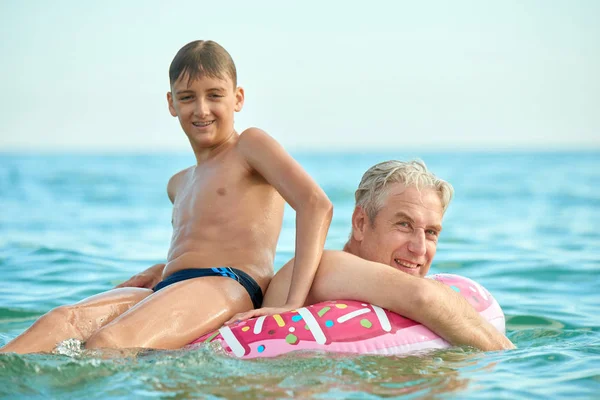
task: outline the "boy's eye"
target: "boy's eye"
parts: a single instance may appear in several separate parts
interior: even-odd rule
[[[187,96],[183,96],[179,98],[180,101],[184,101],[189,100],[193,97],[190,95],[185,95]]]
[[[217,94],[210,94],[209,97],[214,98],[220,98],[225,96],[218,94]]]

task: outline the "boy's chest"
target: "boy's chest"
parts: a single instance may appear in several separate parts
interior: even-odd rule
[[[228,170],[221,169],[197,169],[184,180],[175,197],[173,216],[174,222],[178,217],[187,217],[191,213],[198,215],[208,213],[219,213],[223,211],[231,212],[232,207],[239,207],[241,202],[250,200],[257,191],[260,182],[245,170],[232,167]]]
[[[181,192],[181,200],[187,202],[191,200],[198,200],[218,198],[224,199],[238,192],[243,191],[250,186],[252,180],[247,171],[237,166],[222,166],[218,168],[203,168],[205,169],[196,168],[184,182]]]

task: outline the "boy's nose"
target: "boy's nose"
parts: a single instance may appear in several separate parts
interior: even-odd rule
[[[197,103],[197,105],[195,111],[197,115],[201,117],[206,116],[209,114],[209,110],[207,102],[199,100]]]
[[[425,254],[426,250],[426,246],[425,233],[423,229],[415,229],[412,233],[408,245],[408,250],[416,255],[421,256]]]

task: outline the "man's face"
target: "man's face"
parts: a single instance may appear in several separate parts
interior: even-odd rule
[[[409,274],[424,277],[429,270],[436,251],[438,238],[442,228],[443,209],[439,196],[433,189],[425,188],[419,192],[415,187],[405,187],[401,182],[389,185],[383,205],[372,224],[364,211],[358,206],[353,215],[353,239],[358,242],[359,256],[365,259],[386,264]]]

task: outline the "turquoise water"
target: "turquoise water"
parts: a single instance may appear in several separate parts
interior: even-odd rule
[[[388,357],[303,354],[271,359],[240,361],[226,356],[212,348],[118,356],[108,354],[71,357],[56,355],[0,355],[0,397],[13,398],[324,398],[506,398],[596,398],[600,392],[600,316],[597,295],[600,290],[600,152],[561,153],[398,153],[382,154],[296,154],[297,159],[324,188],[336,207],[326,247],[340,249],[348,236],[354,191],[364,169],[384,159],[421,157],[440,176],[453,183],[457,194],[449,209],[432,271],[456,273],[475,279],[493,293],[506,312],[508,336],[519,348],[514,351],[482,353],[468,348],[445,349],[420,356]],[[170,208],[165,189],[169,175],[194,162],[188,155],[5,155],[0,155],[0,268],[4,282],[0,290],[0,345],[5,344],[51,308],[104,291],[142,269],[165,258],[170,238]],[[292,256],[294,243],[294,213],[288,208],[278,249],[276,269]]]

